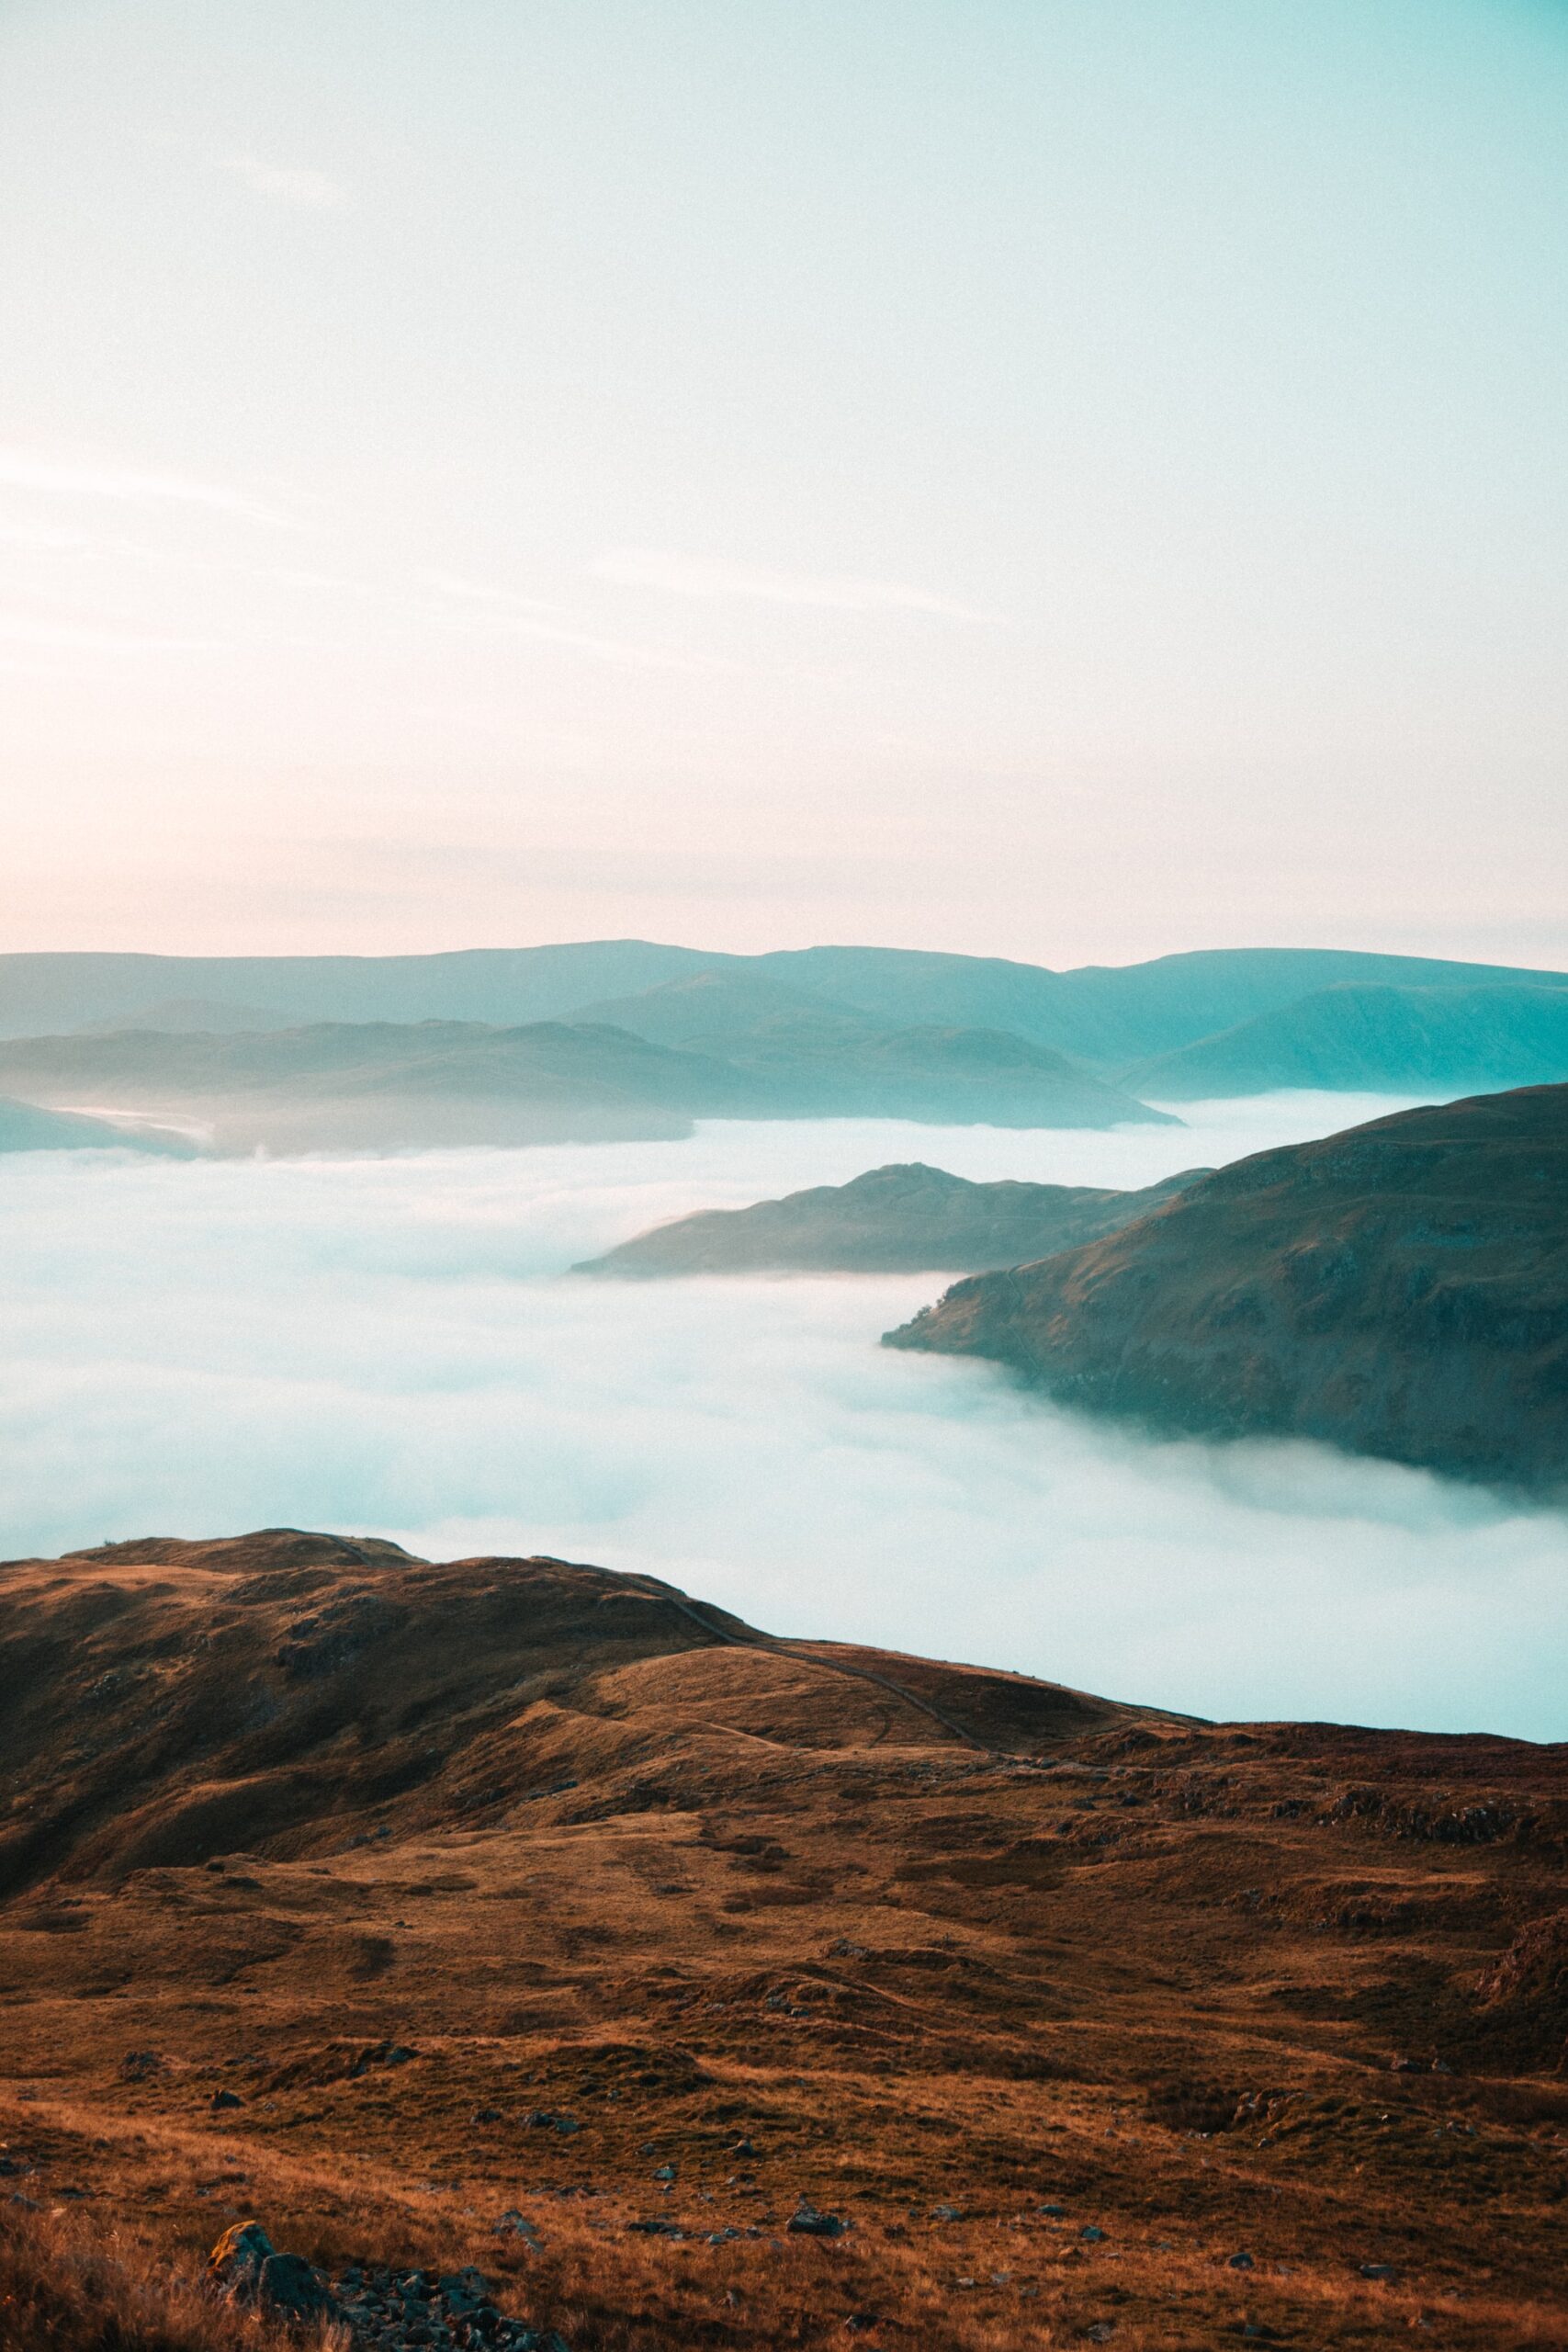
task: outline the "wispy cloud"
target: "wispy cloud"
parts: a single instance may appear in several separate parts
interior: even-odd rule
[[[234,175],[259,196],[297,209],[321,210],[336,209],[347,203],[347,192],[328,175],[311,166],[274,164],[249,153],[239,153],[217,157],[218,166]]]
[[[729,665],[607,637],[546,617],[561,608],[502,591],[489,589],[442,571],[421,574],[421,583],[451,609],[449,626],[495,638],[515,637],[560,647],[619,666],[697,673]]]
[[[716,559],[694,558],[639,548],[618,548],[603,553],[588,567],[594,577],[621,585],[699,599],[741,599],[843,612],[912,611],[979,624],[992,617],[957,601],[902,583],[847,575],[814,575],[783,571]]]
[[[0,485],[49,496],[108,500],[146,505],[162,503],[199,507],[278,526],[289,526],[290,518],[263,503],[225,485],[107,460],[64,459],[23,447],[0,444]]]
[[[52,650],[76,650],[136,655],[156,651],[205,651],[213,650],[220,641],[209,637],[155,634],[118,626],[64,621],[0,609],[0,643]]]
[[[538,599],[522,596],[513,592],[474,582],[441,570],[427,570],[419,575],[421,584],[442,597],[484,608],[536,614],[558,613],[562,607]]]

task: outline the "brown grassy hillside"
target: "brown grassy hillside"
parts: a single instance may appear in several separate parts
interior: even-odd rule
[[[653,1580],[540,1560],[423,1564],[388,1545],[281,1532],[208,1545],[153,1541],[0,1569],[4,1892],[0,1911],[0,2323],[6,2346],[230,2348],[189,2280],[219,2232],[242,2216],[313,2260],[478,2265],[505,2308],[605,2352],[711,2346],[1208,2347],[1235,2339],[1302,2345],[1562,2346],[1568,2134],[1568,1751],[1303,1724],[1210,1727],[982,1670],[818,1645],[779,1645]],[[835,2241],[787,2231],[802,2198],[851,2224]]]

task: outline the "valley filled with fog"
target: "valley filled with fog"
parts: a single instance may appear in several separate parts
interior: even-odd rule
[[[1156,1442],[1044,1405],[986,1365],[883,1351],[879,1335],[938,1295],[948,1276],[753,1277],[616,1284],[570,1275],[570,1266],[660,1219],[919,1159],[969,1177],[1130,1186],[1374,1117],[1395,1102],[1301,1093],[1179,1107],[1187,1125],[1063,1133],[858,1121],[705,1124],[687,1141],[335,1159],[165,1161],[114,1153],[20,1154],[0,1159],[7,1349],[0,1402],[6,1551],[38,1555],[147,1533],[205,1536],[277,1522],[388,1534],[424,1555],[542,1552],[660,1575],[777,1632],[842,1638],[1007,1666],[1122,1697],[1217,1715],[1322,1717],[1554,1736],[1568,1626],[1568,1521],[1429,1476],[1300,1443]]]

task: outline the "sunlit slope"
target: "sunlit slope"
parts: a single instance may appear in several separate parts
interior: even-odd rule
[[[1092,2339],[1199,2348],[1251,2335],[1319,2352],[1392,2340],[1435,2311],[1450,2352],[1558,2341],[1567,2256],[1561,2172],[1568,1761],[1556,1748],[1312,1724],[1207,1724],[993,1670],[765,1634],[671,1585],[537,1557],[423,1562],[384,1542],[278,1531],[209,1544],[152,1539],[0,1567],[1,1964],[6,1994],[0,2109],[16,2229],[76,2212],[96,2242],[195,2271],[221,2227],[248,2217],[334,2269],[366,2255],[504,2279],[495,2301],[593,2352],[777,2352],[781,2304],[797,2352],[867,2336],[962,2352]],[[843,2224],[830,2245],[788,2230],[803,2200]]]

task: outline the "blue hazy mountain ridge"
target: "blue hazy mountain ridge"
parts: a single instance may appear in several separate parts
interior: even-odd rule
[[[1010,1266],[1101,1237],[1147,1213],[1212,1170],[1193,1169],[1137,1191],[1006,1181],[978,1183],[917,1161],[884,1166],[840,1186],[818,1186],[739,1209],[700,1212],[652,1227],[572,1271],[634,1279],[739,1272],[976,1272]]]
[[[1405,987],[1338,984],[1134,1068],[1123,1081],[1132,1089],[1169,1100],[1237,1096],[1280,1089],[1321,1089],[1408,1093],[1547,1084],[1568,1080],[1568,989],[1534,984]]]
[[[197,1118],[220,1150],[401,1149],[488,1144],[678,1138],[690,1134],[696,1116],[745,1115],[750,1097],[741,1076],[699,1056],[675,1053],[615,1028],[540,1023],[504,1030],[476,1023],[323,1023],[275,1032],[102,1032],[0,1042],[0,1083],[28,1099],[60,1104],[83,1095],[118,1109]]]
[[[68,1108],[84,1099],[120,1110],[198,1120],[220,1149],[403,1149],[463,1145],[667,1138],[688,1135],[695,1119],[880,1116],[943,1123],[1097,1128],[1169,1120],[1051,1052],[1015,1036],[974,1030],[894,1030],[807,1004],[782,1021],[721,1041],[723,1051],[669,1046],[606,1022],[539,1023],[502,1029],[477,1023],[321,1023],[278,1031],[175,1032],[93,1030],[0,1042],[0,1082],[25,1099]]]
[[[740,956],[655,943],[620,940],[398,956],[180,956],[60,952],[0,956],[0,1036],[54,1035],[89,1025],[157,1026],[156,1007],[192,999],[212,1007],[209,1026],[233,1025],[249,1006],[273,1008],[278,1024],[462,1021],[508,1026],[573,1017],[701,973],[750,978],[893,1027],[974,1027],[1014,1034],[1111,1075],[1345,981],[1397,986],[1474,985],[1491,981],[1568,988],[1568,974],[1346,950],[1217,949],[1171,956],[1128,967],[1089,967],[1061,972],[1011,960],[881,947],[826,946]]]
[[[94,1149],[126,1149],[162,1156],[190,1157],[197,1147],[175,1133],[140,1127],[123,1127],[109,1119],[48,1109],[25,1102],[0,1097],[0,1153]]]
[[[956,1020],[1015,1031],[1109,1073],[1290,1003],[1309,991],[1349,980],[1404,985],[1531,980],[1546,986],[1568,987],[1568,975],[1346,950],[1230,949],[1192,951],[1126,967],[1088,967],[1062,972],[1005,961],[895,949],[816,948],[760,956],[758,966],[794,986],[820,989],[883,1018]]]
[[[886,1339],[894,1347],[978,1356],[1007,1366],[1058,1400],[1165,1430],[1212,1437],[1290,1436],[1326,1441],[1355,1452],[1556,1496],[1568,1490],[1568,1085],[1521,1090],[1397,1114],[1314,1142],[1275,1148],[1224,1168],[1108,1238],[1009,1271],[972,1275]]]
[[[660,1045],[712,1056],[750,1075],[769,1114],[871,1114],[936,1120],[992,1120],[1004,1125],[1032,1124],[1032,1106],[1044,1112],[1041,1125],[1098,1126],[1127,1121],[1156,1122],[1162,1116],[1056,1052],[1012,1031],[948,1024],[891,1025],[851,1006],[789,987],[756,971],[726,969],[684,976],[630,999],[598,1003],[578,1017],[615,1023]]]

